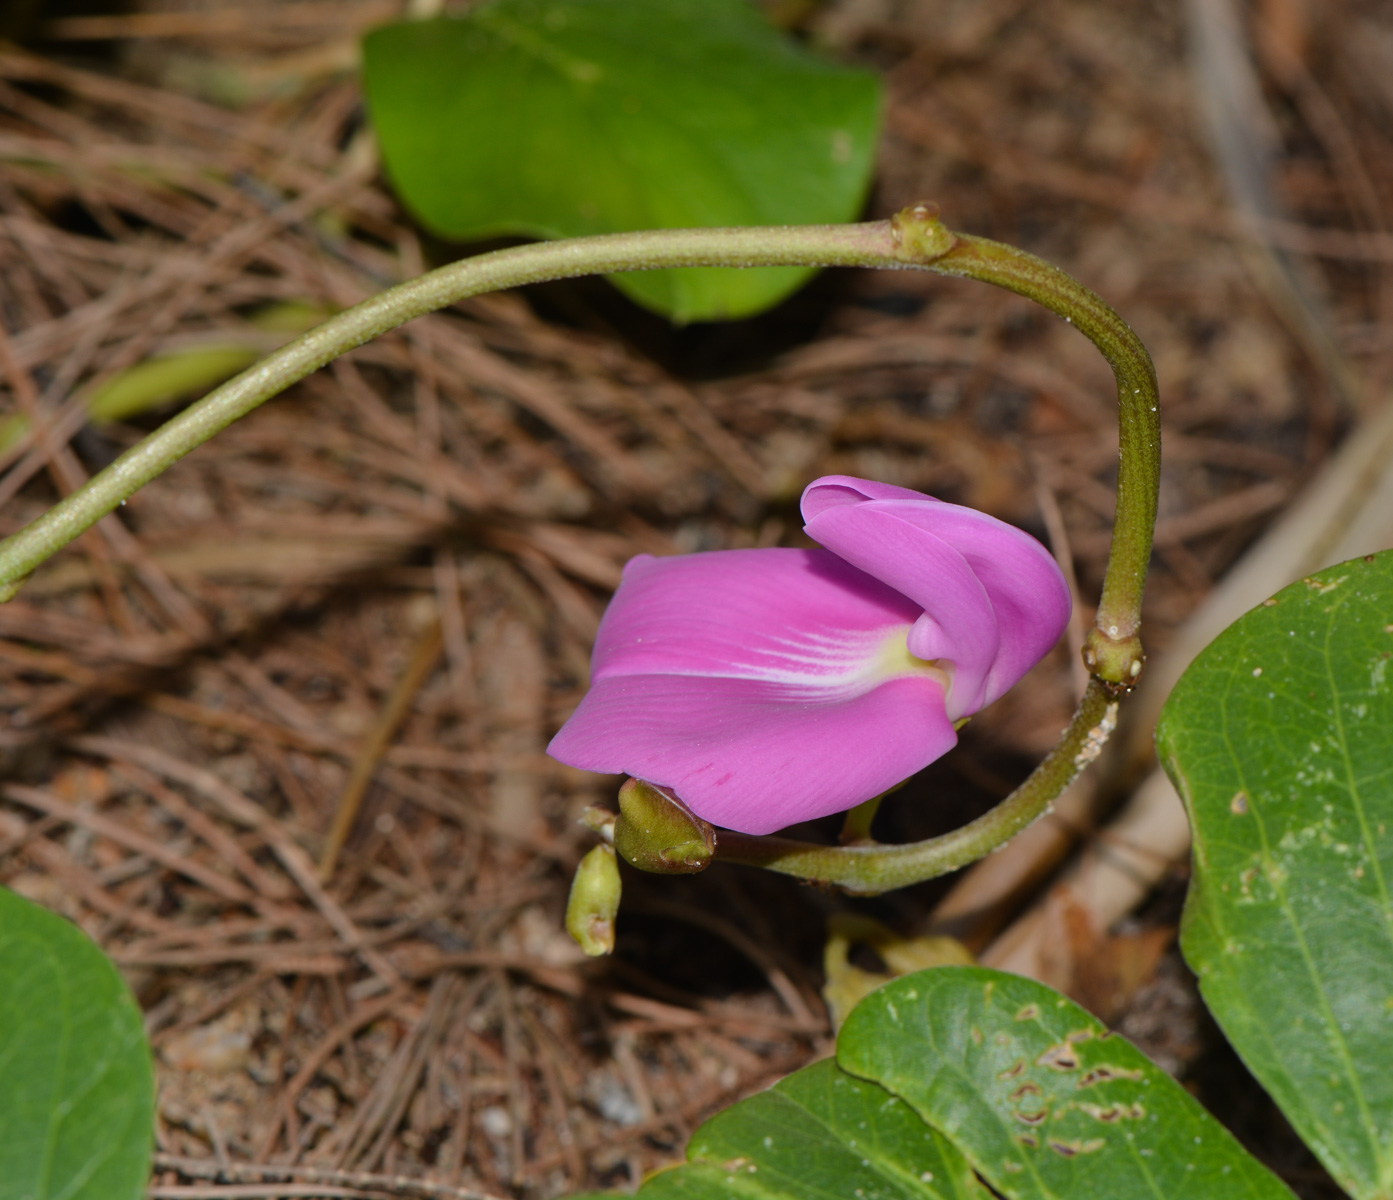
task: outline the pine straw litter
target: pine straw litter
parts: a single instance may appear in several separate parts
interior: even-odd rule
[[[989,289],[900,273],[830,278],[749,330],[664,332],[596,286],[482,298],[417,322],[340,360],[190,456],[45,568],[0,613],[0,882],[75,919],[120,963],[144,1007],[162,1072],[154,1197],[481,1197],[630,1184],[674,1157],[710,1111],[831,1050],[818,958],[825,914],[850,902],[727,867],[673,886],[633,879],[616,958],[585,962],[560,929],[569,873],[587,844],[576,815],[615,787],[547,760],[544,745],[583,694],[598,617],[629,556],[798,542],[797,493],[824,472],[871,476],[983,508],[1045,536],[1080,581],[1079,637],[1107,550],[1116,446],[1109,375],[1092,349],[1062,324]],[[86,407],[105,382],[148,357],[228,346],[262,353],[308,322],[438,262],[384,184],[343,54],[345,32],[392,14],[395,4],[246,5],[243,22],[190,6],[49,31],[113,53],[94,60],[0,48],[0,421],[21,418],[0,450],[0,531],[14,531],[153,427],[160,413],[90,423]],[[1268,301],[1186,102],[1182,32],[1169,9],[1089,3],[846,3],[819,10],[816,35],[887,74],[888,128],[871,216],[933,197],[957,227],[1021,243],[1074,271],[1128,316],[1156,355],[1166,403],[1167,458],[1148,616],[1156,649],[1329,450],[1349,414],[1310,350]],[[1330,47],[1375,25],[1378,6],[1350,4],[1297,47],[1302,82],[1331,107],[1336,133],[1289,107],[1282,193],[1296,214],[1272,234],[1324,271],[1343,351],[1366,378],[1387,378],[1387,111],[1386,70],[1364,52],[1337,75]],[[1014,695],[982,716],[937,782],[943,828],[975,815],[1049,745],[1071,707],[1077,672],[1063,647]],[[198,91],[239,71],[244,102],[224,108]],[[915,893],[888,911],[907,929],[922,920],[932,896]]]

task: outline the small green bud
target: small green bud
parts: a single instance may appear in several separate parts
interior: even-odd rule
[[[665,874],[687,874],[702,871],[708,866],[715,852],[716,836],[714,828],[694,814],[670,789],[636,779],[629,779],[619,791],[620,814],[614,826],[614,844],[620,855],[633,866],[646,871]]]
[[[621,881],[614,847],[603,843],[591,849],[580,862],[575,874],[569,896],[565,919],[566,930],[580,946],[585,954],[593,957],[613,953],[615,941],[615,923],[621,896]]]

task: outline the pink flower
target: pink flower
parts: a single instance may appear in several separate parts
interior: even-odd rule
[[[720,551],[660,559],[643,554],[630,561],[597,635],[591,690],[548,748],[563,763],[600,772],[629,774],[671,788],[699,816],[713,824],[756,835],[852,807],[893,787],[955,745],[954,723],[999,698],[1053,646],[1069,619],[1068,587],[1049,553],[1031,536],[988,515],[888,484],[830,475],[808,486],[801,503],[806,532],[825,548]]]

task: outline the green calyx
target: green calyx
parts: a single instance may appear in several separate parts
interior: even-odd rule
[[[623,858],[638,869],[661,874],[690,874],[705,870],[715,854],[716,834],[712,826],[697,816],[669,789],[637,779],[630,779],[623,786],[618,795],[620,814],[614,824],[614,847]]]

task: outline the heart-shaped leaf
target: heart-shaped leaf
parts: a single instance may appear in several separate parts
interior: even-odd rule
[[[153,1068],[140,1011],[117,970],[87,936],[69,922],[0,887],[0,1200],[135,1200],[144,1195],[150,1169],[154,1113]]]
[[[460,16],[391,25],[370,33],[364,45],[366,92],[387,169],[403,200],[426,227],[445,237],[463,240],[510,234],[563,237],[653,228],[839,222],[856,217],[869,182],[882,104],[876,76],[828,63],[772,28],[748,0],[496,0]],[[807,269],[687,268],[622,275],[613,281],[633,298],[680,321],[741,317],[760,311],[786,296],[811,274]]]
[[[1241,1056],[1342,1187],[1361,1199],[1393,1197],[1393,737],[1393,552],[1338,565],[1289,587],[1230,626],[1187,670],[1162,711],[1157,740],[1162,761],[1185,801],[1194,833],[1194,873],[1185,913],[1182,948],[1198,975],[1205,1000]]]
[[[845,1070],[874,1081],[910,1105],[925,1122],[946,1134],[991,1187],[1010,1200],[1105,1197],[1119,1200],[1292,1200],[1289,1190],[1250,1155],[1174,1080],[1079,1006],[1035,981],[979,967],[940,967],[902,978],[873,993],[852,1012],[838,1038],[838,1062]]]

